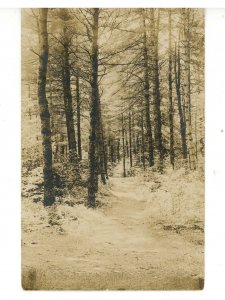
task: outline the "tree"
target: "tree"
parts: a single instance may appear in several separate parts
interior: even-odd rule
[[[79,159],[82,160],[82,152],[81,135],[81,108],[80,91],[80,79],[78,74],[77,73],[76,80],[76,91],[77,109],[77,141],[78,151]]]
[[[161,113],[160,107],[161,103],[160,85],[159,72],[159,67],[158,44],[159,25],[160,19],[160,12],[158,8],[158,15],[155,23],[154,9],[150,9],[151,29],[152,27],[151,36],[152,45],[151,47],[153,54],[152,64],[153,72],[153,93],[154,115],[154,123],[155,143],[155,147],[158,155],[158,166],[157,166],[160,172],[162,172],[163,168],[163,152],[162,135],[161,126],[162,128]]]
[[[182,153],[183,159],[186,159],[187,157],[187,153],[186,134],[186,125],[184,113],[182,104],[181,93],[181,72],[180,53],[180,46],[178,41],[178,51],[175,45],[175,49],[174,66],[175,83],[177,98],[178,111],[180,124],[180,131],[182,146]]]
[[[105,150],[104,139],[103,129],[102,118],[101,108],[100,97],[98,96],[99,103],[98,104],[98,123],[97,134],[98,146],[99,164],[99,169],[101,177],[101,180],[103,184],[106,184],[107,172],[107,166]]]
[[[145,11],[143,8],[142,12],[143,30],[143,47],[144,67],[144,88],[145,108],[145,116],[147,133],[148,147],[149,163],[150,167],[154,165],[154,151],[152,137],[152,131],[150,113],[150,105],[149,76],[149,66],[148,57],[147,40],[145,18]]]
[[[48,40],[47,21],[48,9],[44,8],[39,10],[39,58],[38,81],[38,99],[40,115],[41,123],[42,144],[43,148],[43,159],[44,167],[43,165],[44,187],[44,206],[51,206],[55,201],[53,181],[52,156],[51,130],[50,119],[50,115],[48,107],[48,102],[46,96],[46,79],[48,59]]]
[[[143,110],[141,113],[141,135],[142,147],[141,151],[142,155],[141,153],[143,167],[145,171],[145,145],[144,130],[144,121]]]
[[[63,53],[64,57],[64,62],[62,70],[63,85],[64,101],[66,120],[67,135],[68,139],[69,153],[69,158],[71,162],[75,162],[77,159],[77,149],[75,136],[74,121],[73,108],[72,103],[71,84],[69,60],[69,47],[68,42],[66,36],[66,26],[64,29],[64,37],[65,37]]]
[[[59,16],[62,20],[62,36],[61,40],[62,48],[62,80],[64,100],[64,104],[66,120],[67,136],[68,140],[69,154],[69,160],[74,164],[75,168],[76,175],[80,175],[79,174],[76,138],[75,137],[74,118],[73,105],[71,89],[71,72],[70,59],[71,37],[71,33],[70,33],[66,23],[70,18],[70,16],[66,9],[61,9]]]
[[[96,196],[98,181],[98,171],[97,140],[97,132],[99,112],[99,102],[98,79],[98,33],[99,13],[99,9],[93,9],[92,40],[91,61],[91,100],[90,123],[89,148],[89,167],[88,190],[88,206],[94,208],[96,205]]]
[[[188,9],[183,9],[184,26],[183,31],[184,29],[184,34],[185,66],[185,82],[184,86],[185,90],[184,96],[185,94],[185,113],[186,119],[187,141],[188,145],[189,163],[191,171],[196,169],[196,163],[195,148],[192,134],[191,113],[191,78],[190,80],[191,73],[190,69],[191,63],[191,35],[190,14],[190,9],[186,8]]]
[[[122,113],[122,120],[121,118],[122,122],[121,124],[122,128],[121,127],[122,135],[122,148],[123,156],[122,154],[123,158],[123,177],[126,177],[126,157],[125,142],[125,136],[124,132],[125,134],[124,121],[124,117]]]
[[[172,28],[171,19],[171,9],[169,9],[168,14],[169,14],[168,18],[169,20],[168,24],[169,32],[169,64],[168,77],[169,93],[168,98],[169,96],[169,118],[170,136],[170,162],[173,168],[174,168],[174,133],[173,126],[174,128],[173,119],[173,96],[172,91],[173,93],[172,82],[172,51],[171,36]]]
[[[132,137],[132,124],[131,117],[131,113],[130,110],[128,115],[129,117],[129,153],[130,163],[130,167],[132,167],[133,163],[133,152]]]
[[[131,167],[142,167],[146,169],[155,165],[152,171],[162,172],[168,157],[173,168],[181,154],[186,161],[188,157],[190,169],[196,169],[198,154],[202,132],[199,126],[201,119],[199,112],[202,107],[198,93],[202,92],[203,66],[203,24],[198,11],[189,9],[179,9],[175,11],[159,9],[86,9],[54,9],[48,13],[48,47],[49,55],[46,65],[45,82],[39,80],[39,84],[46,85],[44,106],[42,101],[39,105],[44,112],[41,116],[45,127],[44,138],[49,138],[44,148],[49,151],[52,141],[54,158],[59,157],[54,167],[63,174],[62,178],[66,179],[67,171],[71,170],[74,175],[78,174],[80,165],[85,172],[83,178],[88,174],[87,183],[87,203],[89,207],[95,207],[99,180],[106,183],[108,166],[113,167],[121,160],[124,177],[129,175],[126,169],[128,162]],[[28,88],[27,95],[30,100],[26,112],[31,121],[35,111],[33,103],[38,107],[36,97],[31,97],[37,89],[37,63],[41,58],[35,49],[43,34],[41,30],[41,22],[36,11],[29,10],[30,17],[36,25],[26,29],[33,34],[26,47],[27,50],[32,42],[32,51],[26,50],[30,57],[26,61],[26,69],[30,71],[29,76],[24,79]],[[78,166],[76,172],[70,169],[73,165]],[[67,148],[69,152],[69,163],[67,159]],[[88,153],[88,163],[85,161]],[[62,154],[57,157],[56,152]]]

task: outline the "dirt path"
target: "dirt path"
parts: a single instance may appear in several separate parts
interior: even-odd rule
[[[23,267],[24,287],[34,289],[81,289],[85,290],[104,289],[129,290],[144,289],[199,289],[201,282],[203,259],[202,246],[192,244],[177,234],[158,229],[151,224],[151,217],[145,211],[147,202],[146,193],[143,193],[144,186],[135,182],[135,177],[121,178],[119,165],[114,172],[114,176],[111,180],[111,188],[106,200],[108,205],[94,211],[84,208],[82,217],[63,224],[62,228],[55,230],[51,227],[41,224],[38,230],[27,231],[23,238],[22,254],[24,263]],[[151,197],[150,192],[147,197]]]

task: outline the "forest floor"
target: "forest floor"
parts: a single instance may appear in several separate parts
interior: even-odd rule
[[[28,197],[23,197],[22,210],[22,271],[23,285],[24,289],[83,290],[156,290],[199,289],[203,288],[204,272],[204,184],[198,177],[198,172],[188,173],[183,169],[173,171],[167,170],[162,176],[153,172],[145,174],[138,172],[136,176],[123,178],[121,174],[121,164],[115,167],[113,175],[106,187],[102,188],[98,200],[103,204],[94,210],[86,208],[83,204],[76,205],[72,207],[64,203],[47,209],[39,202],[35,203]]]

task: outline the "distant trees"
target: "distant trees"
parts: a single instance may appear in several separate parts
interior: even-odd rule
[[[197,51],[196,44],[198,40],[203,48],[202,38],[203,36],[201,18],[197,10],[185,9],[142,9],[131,11],[132,17],[136,16],[137,23],[142,24],[129,32],[132,32],[129,45],[124,50],[124,63],[122,67],[121,76],[121,95],[128,89],[132,97],[123,97],[128,108],[129,107],[128,111],[133,110],[138,122],[142,138],[141,142],[143,168],[147,157],[150,166],[155,165],[157,169],[161,172],[163,171],[163,162],[167,156],[168,151],[172,167],[175,168],[176,158],[180,154],[176,147],[181,143],[181,152],[185,162],[189,164],[190,169],[196,169],[196,157],[198,149],[194,143],[193,134],[192,115],[195,117],[195,126],[197,121],[196,118],[197,102],[195,108],[195,114],[193,115],[191,100],[192,94],[196,94],[196,88],[198,91],[203,89],[201,81],[195,77],[196,73],[199,77],[203,69],[202,56],[202,50]],[[166,26],[168,29],[168,47],[159,45],[160,41],[164,35]],[[180,136],[180,142],[177,138],[177,128],[179,128]],[[139,113],[142,106],[144,109],[144,115]],[[124,115],[124,119],[129,118],[129,113]],[[173,12],[173,25],[171,15]],[[197,69],[197,73],[192,72]],[[142,34],[140,39],[140,31]],[[163,99],[168,99],[167,102]],[[167,79],[168,84],[165,83]]]

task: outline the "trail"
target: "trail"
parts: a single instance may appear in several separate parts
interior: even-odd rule
[[[69,222],[62,227],[66,230],[57,233],[50,227],[46,227],[26,233],[23,239],[26,243],[22,248],[25,263],[24,270],[26,284],[33,289],[65,289],[100,290],[104,289],[115,290],[133,290],[140,289],[145,290],[158,289],[162,290],[175,289],[199,289],[199,279],[201,282],[203,260],[202,247],[192,244],[181,236],[155,227],[151,221],[151,216],[145,211],[151,193],[146,193],[146,187],[139,182],[136,182],[136,177],[121,178],[120,164],[114,169],[114,174],[110,181],[111,189],[105,197],[108,204],[94,211],[85,208],[80,211],[80,222],[78,217],[78,222]],[[32,239],[36,242],[31,244]]]

